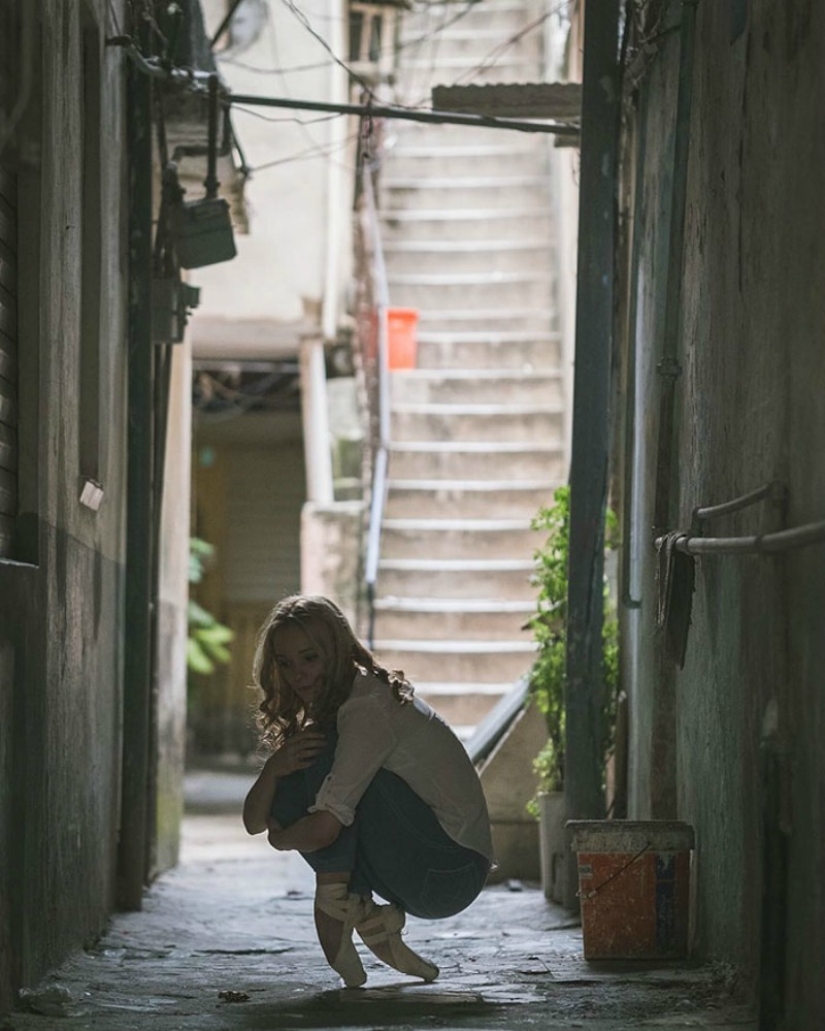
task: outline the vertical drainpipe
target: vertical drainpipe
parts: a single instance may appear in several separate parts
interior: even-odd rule
[[[567,670],[564,785],[567,816],[571,819],[598,819],[604,815],[601,769],[602,711],[604,688],[602,628],[603,619],[604,529],[608,479],[610,376],[613,327],[614,234],[619,97],[618,54],[619,0],[590,0],[584,11],[584,55],[574,383],[570,486],[571,490],[567,644]],[[575,866],[571,856],[565,904],[574,908]]]
[[[663,339],[661,357],[656,370],[662,379],[656,473],[653,539],[670,530],[673,470],[674,463],[676,383],[681,371],[678,359],[680,334],[688,162],[689,151],[696,8],[697,0],[688,0],[682,4],[679,75],[673,165],[673,177]]]
[[[127,70],[127,116],[126,134],[129,195],[128,392],[126,585],[125,589],[121,812],[118,858],[117,903],[122,910],[140,910],[148,866],[149,784],[149,742],[151,729],[153,544],[152,505],[153,441],[153,357],[151,333],[151,303],[152,207],[151,80],[129,63]]]
[[[662,350],[656,373],[661,377],[653,520],[653,539],[672,529],[676,516],[674,503],[678,490],[676,423],[677,381],[681,373],[679,357],[682,316],[682,287],[684,268],[684,247],[695,33],[696,0],[682,2],[678,88],[673,163],[673,181],[670,211],[670,225]],[[674,818],[676,814],[676,744],[674,668],[660,647],[657,656],[657,671],[652,718],[650,809],[653,818]]]

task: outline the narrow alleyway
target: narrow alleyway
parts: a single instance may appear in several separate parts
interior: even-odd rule
[[[756,1023],[726,993],[725,970],[675,965],[586,964],[581,958],[581,933],[565,911],[546,902],[536,886],[491,886],[467,913],[438,923],[413,922],[408,937],[442,968],[439,980],[429,985],[404,978],[366,958],[369,981],[364,989],[339,990],[337,976],[326,967],[312,931],[312,879],[297,856],[272,852],[262,839],[245,836],[237,813],[249,779],[238,775],[195,774],[187,779],[189,810],[185,822],[181,865],[148,890],[143,912],[116,916],[107,934],[56,972],[55,983],[63,988],[32,997],[30,1004],[49,1013],[21,1012],[9,1016],[1,1031],[87,1028],[96,1031],[343,1028],[566,1029],[602,1031],[637,1028],[755,1029]]]

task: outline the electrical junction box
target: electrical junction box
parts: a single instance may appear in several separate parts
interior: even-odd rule
[[[176,276],[152,279],[152,338],[155,344],[172,344],[182,342],[190,311],[199,305],[200,289],[183,282]]]
[[[181,204],[178,213],[177,254],[181,267],[188,269],[201,267],[230,260],[236,256],[236,251],[228,202],[222,198],[203,198]]]

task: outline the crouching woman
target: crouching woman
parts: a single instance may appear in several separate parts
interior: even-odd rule
[[[352,939],[353,930],[380,960],[401,972],[432,981],[439,968],[410,949],[400,937],[407,914],[426,919],[446,918],[465,909],[480,893],[492,864],[492,845],[487,809],[478,776],[464,748],[447,724],[416,696],[404,675],[385,669],[357,639],[342,612],[323,597],[293,596],[277,604],[260,631],[253,676],[264,697],[258,709],[263,741],[272,750],[244,803],[243,820],[250,835],[267,831],[270,844],[278,850],[297,850],[316,873],[315,926],[326,960],[349,988],[363,984],[367,978]]]

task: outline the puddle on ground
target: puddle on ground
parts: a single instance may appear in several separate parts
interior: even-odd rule
[[[511,1006],[540,1001],[540,997],[516,985],[505,985],[479,991],[445,991],[422,985],[416,986],[393,984],[381,987],[365,989],[342,989],[320,993],[304,1000],[279,1005],[276,1010],[272,1005],[243,1005],[243,1026],[274,1029],[350,1028],[387,1028],[416,1025],[421,1023],[470,1031],[483,1021],[502,1017]]]

